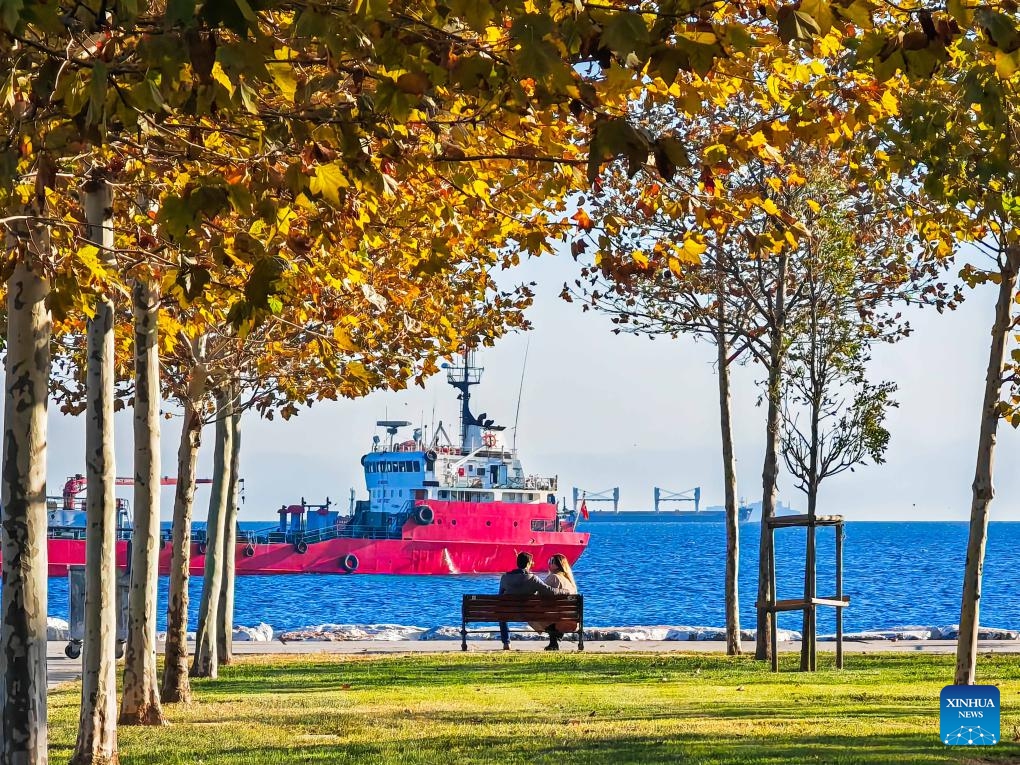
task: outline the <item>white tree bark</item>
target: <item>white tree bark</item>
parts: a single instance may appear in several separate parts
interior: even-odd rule
[[[26,226],[21,237],[9,236],[8,246],[17,260],[7,284],[7,328],[3,454],[0,478],[0,555],[2,559],[2,588],[0,592],[0,762],[24,765],[47,764],[46,638],[47,622],[47,518],[46,499],[47,404],[50,363],[49,349],[51,322],[45,303],[50,286],[37,257],[49,251],[49,232],[44,226],[33,230]]]
[[[993,476],[997,432],[1000,415],[998,410],[1012,316],[1011,310],[1017,287],[1018,271],[1020,267],[1020,249],[1012,248],[1005,253],[1006,259],[1001,271],[983,398],[979,441],[972,495],[971,518],[963,590],[956,666],[954,682],[958,685],[967,685],[976,683],[976,671],[983,565],[987,540],[990,507],[994,496]]]
[[[207,371],[205,363],[205,337],[200,337],[192,342],[192,353],[196,361],[183,403],[184,411],[178,457],[178,468],[172,531],[173,546],[163,678],[161,688],[161,702],[166,703],[187,703],[191,698],[188,665],[187,627],[188,623],[188,586],[191,551],[191,524],[194,500],[196,465],[201,442],[202,418],[200,407],[206,391]]]
[[[232,454],[232,431],[233,395],[228,385],[216,392],[217,414],[216,418],[213,475],[208,517],[204,581],[200,608],[194,660],[191,670],[191,676],[215,678],[218,674],[218,611],[223,581],[225,551],[224,547],[228,499],[229,473]]]
[[[124,684],[119,723],[135,725],[164,725],[165,721],[160,702],[156,661],[156,630],[160,520],[160,383],[158,338],[159,282],[139,279],[133,288],[135,376],[134,417],[134,517],[131,556],[131,577],[129,611],[129,635],[125,653]]]
[[[232,642],[237,544],[237,521],[239,510],[239,474],[241,439],[241,422],[240,401],[237,388],[235,383],[234,397],[234,407],[231,419],[231,454],[229,470],[229,483],[227,493],[228,508],[224,548],[225,552],[223,580],[218,611],[219,622],[217,632],[219,664],[224,665],[232,663]]]
[[[82,697],[78,738],[71,760],[72,765],[90,765],[118,762],[116,727],[116,669],[115,550],[117,517],[115,491],[113,411],[114,371],[114,306],[109,295],[102,294],[97,297],[94,317],[87,324],[86,417],[86,595],[83,646]],[[97,173],[84,184],[83,202],[88,230],[87,238],[100,248],[100,258],[111,262],[114,244],[112,217],[113,188]]]

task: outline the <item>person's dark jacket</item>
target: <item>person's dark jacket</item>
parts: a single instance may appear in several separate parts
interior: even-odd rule
[[[531,595],[535,594],[548,595],[560,594],[566,591],[551,587],[535,575],[522,569],[518,568],[503,574],[500,581],[499,594],[520,595]]]

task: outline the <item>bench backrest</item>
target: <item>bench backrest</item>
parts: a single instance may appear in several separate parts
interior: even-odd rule
[[[545,596],[529,595],[463,595],[462,615],[465,622],[533,621],[573,621],[580,620],[583,610],[583,596],[579,594]]]

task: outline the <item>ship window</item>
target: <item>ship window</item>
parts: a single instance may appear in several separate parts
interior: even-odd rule
[[[546,522],[543,520],[531,520],[531,531],[546,531]]]
[[[485,466],[478,466],[477,471],[477,475],[484,476],[486,472],[486,470]]]
[[[451,525],[456,525],[457,523],[456,519],[452,519],[450,522]]]
[[[414,467],[414,471],[417,472],[421,472],[422,470],[422,465],[420,461],[416,461],[413,463]]]
[[[441,490],[438,492],[439,498],[440,499],[445,500],[449,498],[449,492],[446,490]]]

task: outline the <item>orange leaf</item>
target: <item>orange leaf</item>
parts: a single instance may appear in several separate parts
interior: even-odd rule
[[[594,224],[588,215],[584,210],[579,209],[571,218],[577,223],[579,229],[583,231],[588,231],[592,229]]]

